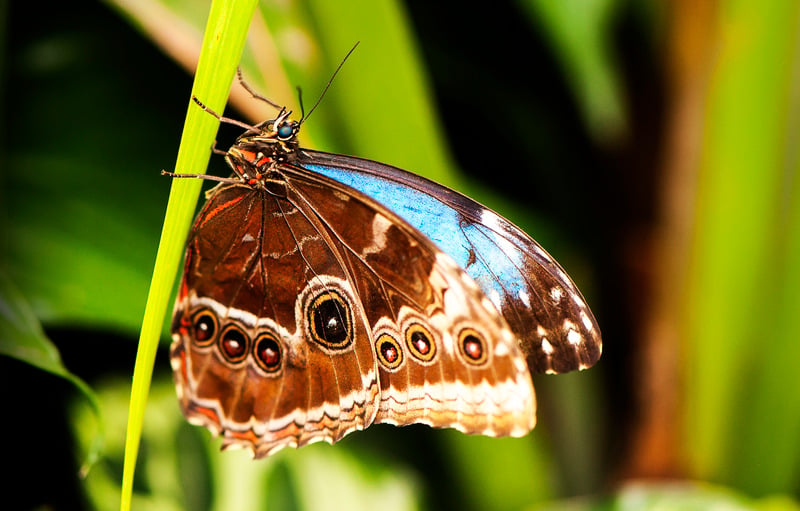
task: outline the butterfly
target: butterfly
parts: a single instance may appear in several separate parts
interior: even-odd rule
[[[245,130],[223,156],[233,172],[230,178],[201,177],[218,181],[196,219],[187,241],[184,270],[173,314],[170,356],[180,405],[187,419],[223,437],[223,448],[244,447],[260,458],[288,446],[298,447],[317,441],[333,442],[375,423],[402,425],[417,423],[491,436],[523,436],[534,427],[536,403],[531,373],[559,373],[592,367],[603,350],[598,325],[584,298],[564,270],[537,242],[507,220],[460,193],[398,168],[364,159],[301,148],[296,137],[307,115],[293,121],[290,111],[256,94],[242,81],[249,92],[278,109],[277,117],[252,126],[218,115],[195,98],[197,104],[215,117]]]

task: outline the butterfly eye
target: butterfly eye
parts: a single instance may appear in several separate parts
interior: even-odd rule
[[[309,309],[309,325],[311,334],[314,340],[327,348],[340,349],[347,347],[352,341],[352,321],[348,306],[342,297],[338,293],[331,291],[326,291],[311,302]]]
[[[217,318],[209,311],[205,310],[196,314],[193,319],[192,330],[194,341],[199,345],[207,345],[211,343],[217,330]]]
[[[462,355],[467,362],[476,365],[480,365],[486,362],[488,356],[486,344],[481,335],[471,328],[466,328],[459,335],[459,347]]]
[[[403,360],[403,352],[401,349],[400,344],[390,335],[385,333],[380,335],[375,343],[377,355],[380,362],[386,369],[391,370],[395,369],[400,366]]]
[[[277,372],[280,368],[282,357],[281,348],[279,342],[271,335],[263,335],[256,340],[255,347],[255,360],[260,368],[269,373]]]
[[[296,133],[298,125],[295,121],[284,121],[278,126],[276,131],[277,135],[280,140],[287,140],[293,137]]]
[[[406,331],[406,343],[412,355],[422,362],[429,362],[434,358],[436,350],[436,345],[430,332],[422,325],[418,323],[413,323]]]
[[[221,335],[219,343],[219,348],[224,358],[230,362],[238,362],[244,359],[247,353],[248,341],[246,334],[236,327],[230,326]]]

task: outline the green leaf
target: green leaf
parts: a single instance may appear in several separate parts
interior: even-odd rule
[[[566,79],[583,113],[583,117],[589,131],[595,140],[602,142],[620,142],[627,134],[627,115],[622,88],[617,76],[610,27],[620,2],[613,0],[582,0],[576,1],[524,0],[519,3],[532,22],[541,27],[558,57]]]
[[[89,386],[65,367],[62,362],[58,350],[46,336],[32,310],[22,295],[4,272],[0,271],[0,354],[13,358],[68,380],[75,386],[90,405],[96,425],[91,444],[88,448],[86,459],[81,469],[81,474],[85,476],[99,457],[103,443],[103,416],[96,396]]]

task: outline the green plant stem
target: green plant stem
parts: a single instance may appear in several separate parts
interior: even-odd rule
[[[126,511],[130,509],[133,485],[134,469],[137,459],[145,408],[151,380],[155,356],[173,282],[178,269],[185,240],[202,184],[200,180],[178,179],[173,181],[143,321],[133,378],[126,441],[120,509]],[[214,111],[223,111],[236,68],[245,43],[248,27],[256,6],[256,0],[215,0],[211,6],[192,92]],[[190,100],[175,170],[182,173],[204,173],[219,122]]]

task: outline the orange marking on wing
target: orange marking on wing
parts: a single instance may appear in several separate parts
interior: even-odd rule
[[[299,434],[303,429],[299,427],[293,421],[280,430],[271,431],[273,435],[273,443],[277,443],[277,442],[286,438],[298,438]]]
[[[216,412],[211,409],[204,407],[195,405],[194,409],[196,413],[203,415],[210,419],[213,423],[220,424],[220,419]]]
[[[243,199],[244,199],[244,196],[240,196],[236,198],[222,204],[211,210],[207,211],[203,217],[203,221],[200,225],[201,227],[208,221],[221,212],[233,206]]]
[[[227,430],[227,435],[234,439],[246,441],[256,445],[259,439],[259,437],[254,433],[252,429],[244,431],[239,431]]]
[[[184,277],[181,281],[180,292],[179,290],[178,299],[181,300],[181,301],[185,299],[188,294],[188,287],[186,283],[186,279]]]

